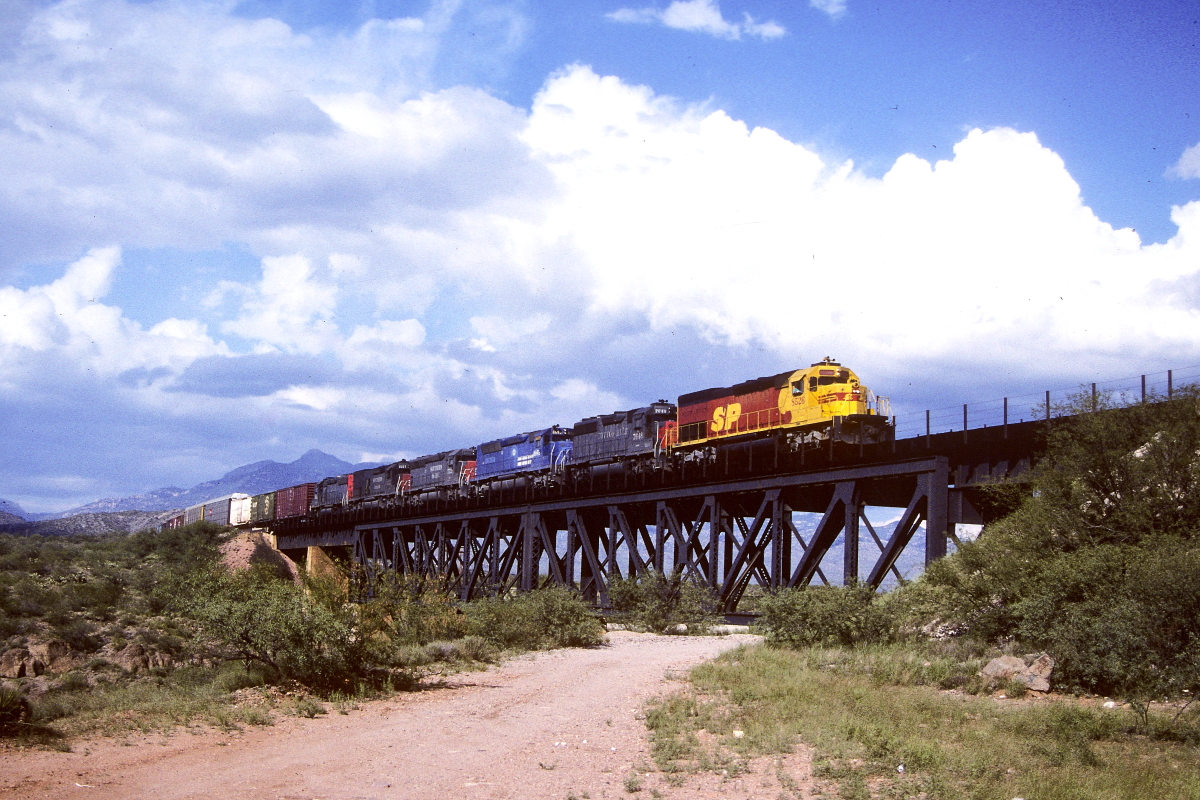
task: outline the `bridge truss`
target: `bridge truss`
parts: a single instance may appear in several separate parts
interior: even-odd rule
[[[434,578],[462,600],[555,584],[580,590],[584,598],[600,607],[610,607],[609,587],[614,578],[631,577],[649,571],[678,572],[713,589],[725,614],[733,614],[750,584],[767,590],[829,581],[820,564],[842,533],[841,579],[846,583],[863,582],[877,589],[890,572],[899,577],[895,562],[924,524],[925,564],[943,556],[956,523],[983,522],[962,489],[952,484],[966,470],[954,469],[945,455],[884,463],[850,464],[779,475],[732,477],[720,481],[540,500],[438,512],[293,531],[280,537],[281,548],[341,547],[353,562],[356,591],[370,597],[379,580],[393,572]],[[866,517],[865,506],[888,506],[903,511],[885,540]],[[807,537],[797,527],[793,512],[821,513],[820,521]],[[878,551],[864,559],[858,547],[864,529]]]

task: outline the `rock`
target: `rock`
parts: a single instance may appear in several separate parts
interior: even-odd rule
[[[150,668],[161,668],[170,669],[174,664],[173,657],[169,654],[156,651],[153,651],[147,655],[148,663]]]
[[[1048,679],[1052,671],[1055,664],[1054,659],[1044,652],[1035,658],[1027,669],[1028,673]]]
[[[993,659],[980,671],[979,676],[995,681],[1003,681],[1026,670],[1026,665],[1023,659],[1013,656],[1002,656]]]
[[[69,671],[77,666],[77,661],[70,645],[60,640],[51,640],[44,642],[28,645],[31,656],[44,664],[46,671],[56,673]]]
[[[135,673],[149,669],[150,665],[149,659],[143,646],[137,643],[130,643],[112,657],[112,662],[129,672]]]
[[[1031,663],[1020,678],[1026,683],[1027,688],[1033,691],[1046,692],[1050,689],[1049,679],[1055,663],[1052,657],[1045,653],[1040,653]]]
[[[28,649],[20,648],[15,648],[7,651],[0,657],[0,677],[15,678],[30,678],[41,675],[46,669],[45,663],[32,655]]]
[[[1012,679],[1024,684],[1027,689],[1038,692],[1047,692],[1050,688],[1049,678],[1054,666],[1054,661],[1046,652],[1026,657],[1032,659],[1032,664],[1026,664],[1026,660],[1013,656],[1003,656],[993,659],[978,674],[992,682],[998,682]]]
[[[28,650],[22,649],[9,649],[0,656],[0,677],[11,678],[18,678],[25,677],[26,671],[26,663],[30,655]]]

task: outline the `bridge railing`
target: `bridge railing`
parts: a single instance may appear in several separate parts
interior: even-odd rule
[[[904,438],[955,431],[961,431],[1057,417],[1073,413],[1079,409],[1071,404],[1082,400],[1086,407],[1091,396],[1098,405],[1105,400],[1126,403],[1168,398],[1181,386],[1200,383],[1200,365],[1180,369],[1116,379],[958,405],[904,413],[896,416],[896,437]]]

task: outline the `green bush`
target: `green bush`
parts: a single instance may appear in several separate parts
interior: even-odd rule
[[[381,642],[358,625],[358,610],[345,600],[344,593],[319,582],[303,587],[278,579],[269,569],[255,568],[239,574],[216,571],[192,578],[187,584],[188,592],[180,601],[180,610],[194,619],[218,644],[217,657],[264,665],[283,678],[295,680],[317,691],[333,691],[377,675],[378,666],[387,660],[379,651]]]
[[[378,617],[378,627],[386,628],[388,636],[398,645],[423,645],[433,641],[458,639],[466,633],[467,621],[454,597],[440,585],[442,581],[422,576],[406,575],[393,577],[378,583],[375,596],[361,606],[363,615]]]
[[[603,626],[576,592],[562,587],[552,586],[531,592],[502,597],[479,599],[465,606],[468,633],[501,648],[524,650],[533,650],[551,647],[594,646],[603,641]]]
[[[1061,686],[1124,697],[1143,709],[1150,700],[1200,692],[1200,547],[1178,542],[1160,542],[1156,546],[1122,547],[1108,545],[1057,556],[1046,565],[1013,608],[1018,619],[1017,634],[1024,641],[1053,653],[1057,659],[1056,680]]]
[[[775,646],[796,648],[817,645],[828,646],[883,642],[894,638],[894,625],[873,590],[868,587],[811,586],[797,589],[786,589],[764,597],[760,605],[762,614],[758,624],[763,630],[766,642]]]
[[[896,591],[894,605],[907,611],[911,624],[935,635],[967,635],[998,643],[1015,640],[1025,648],[1048,651],[1057,661],[1052,681],[1056,686],[1124,697],[1144,713],[1151,698],[1195,696],[1200,682],[1200,391],[1186,386],[1171,401],[1139,403],[1123,408],[1102,397],[1096,413],[1083,413],[1057,424],[1049,437],[1047,454],[1033,473],[1025,499],[1015,511],[987,528],[977,541],[964,543],[956,553],[931,565],[921,579]],[[1090,411],[1090,394],[1067,411]]]
[[[31,715],[31,708],[29,703],[22,692],[18,687],[5,684],[0,686],[0,730],[27,721]]]
[[[55,635],[71,646],[74,650],[86,653],[93,653],[100,649],[103,643],[99,636],[94,625],[83,619],[68,619],[53,627]]]
[[[669,575],[653,570],[626,578],[614,578],[609,583],[609,595],[613,609],[636,628],[658,633],[672,632],[680,625],[684,625],[689,634],[705,633],[718,621],[719,602],[710,588],[684,577],[679,570]]]

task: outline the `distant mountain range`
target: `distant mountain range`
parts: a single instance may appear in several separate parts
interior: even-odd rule
[[[313,448],[291,463],[281,463],[268,460],[237,467],[216,480],[207,481],[187,489],[168,487],[129,497],[104,499],[56,514],[38,514],[26,512],[15,502],[0,500],[0,524],[30,520],[56,519],[88,514],[134,511],[158,512],[185,508],[220,496],[236,493],[256,495],[361,469],[377,466],[378,462],[352,464]],[[19,518],[10,520],[8,516]]]

